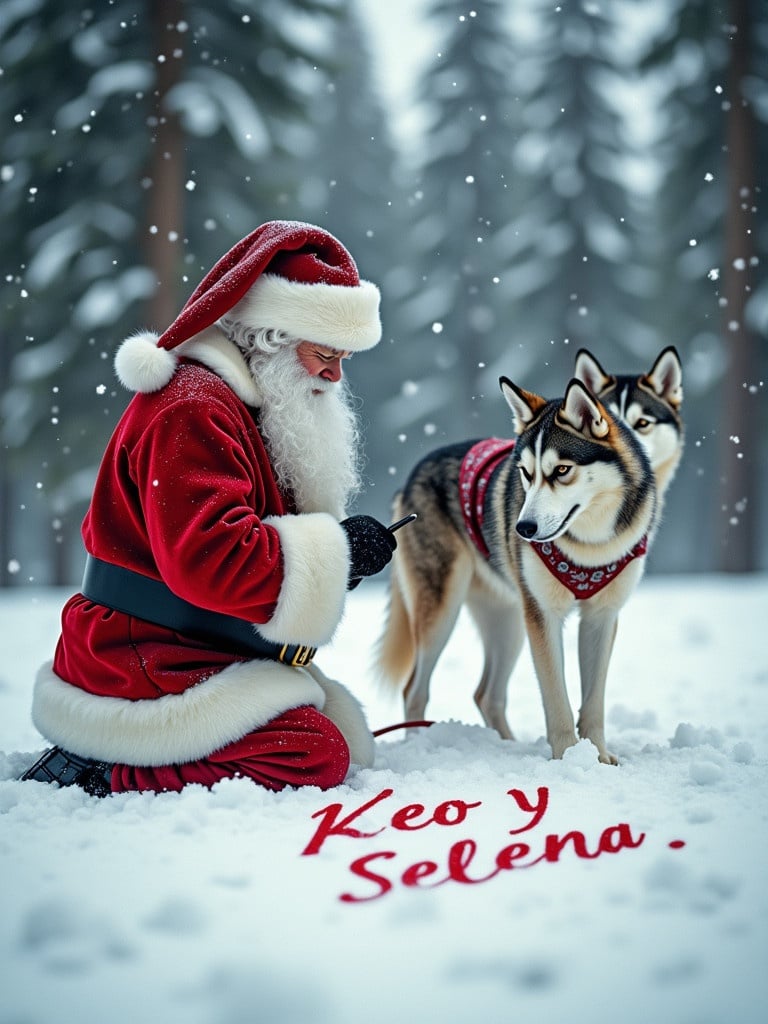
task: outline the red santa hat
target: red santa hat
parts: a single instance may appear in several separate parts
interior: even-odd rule
[[[341,350],[356,352],[372,348],[382,337],[379,309],[380,294],[377,286],[360,278],[356,264],[344,246],[328,232],[316,226],[294,221],[271,221],[257,228],[225,254],[199,284],[173,323],[161,334],[142,332],[125,340],[116,354],[115,367],[119,380],[130,390],[144,392],[159,390],[172,379],[184,343],[228,313],[246,327],[279,329],[291,336]]]

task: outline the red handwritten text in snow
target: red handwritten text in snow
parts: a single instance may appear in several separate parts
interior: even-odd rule
[[[646,837],[644,833],[633,834],[629,824],[623,822],[604,828],[599,836],[588,837],[578,829],[562,833],[532,834],[544,820],[549,804],[549,788],[539,786],[534,795],[515,788],[508,790],[510,819],[517,826],[508,829],[507,834],[517,837],[492,855],[478,852],[478,843],[472,838],[461,838],[448,847],[444,861],[425,859],[403,866],[400,854],[391,849],[382,849],[359,856],[350,863],[354,884],[338,898],[346,903],[361,903],[379,899],[397,887],[434,888],[452,882],[465,885],[475,885],[489,881],[503,872],[557,862],[567,850],[578,858],[589,859],[640,847]],[[391,829],[401,833],[434,828],[451,828],[471,823],[473,814],[482,806],[482,801],[446,800],[430,808],[420,803],[412,803],[396,808],[390,803],[395,791],[387,787],[371,799],[350,810],[341,803],[332,803],[311,815],[318,823],[313,836],[302,852],[304,856],[319,854],[326,844],[344,839],[362,840],[371,839]],[[376,828],[363,829],[362,820],[369,820],[374,810],[390,814],[389,823]]]

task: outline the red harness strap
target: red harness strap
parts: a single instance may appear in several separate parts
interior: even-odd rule
[[[476,443],[465,455],[460,468],[459,481],[460,505],[466,529],[478,550],[488,560],[490,553],[482,533],[484,514],[484,501],[490,477],[501,461],[511,453],[515,444],[514,440],[491,438]],[[531,546],[553,576],[579,600],[587,599],[600,591],[617,576],[633,560],[646,554],[648,545],[647,534],[628,552],[618,560],[603,566],[587,567],[571,563],[557,545],[551,542],[539,543],[532,542]]]

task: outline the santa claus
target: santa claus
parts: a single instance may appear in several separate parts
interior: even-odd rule
[[[308,224],[277,221],[260,226],[217,262],[165,333],[131,336],[119,348],[114,365],[121,383],[135,393],[106,448],[82,531],[88,557],[82,590],[66,603],[54,658],[37,673],[33,703],[34,725],[54,745],[23,777],[82,786],[96,795],[131,790],[177,790],[192,782],[210,786],[224,777],[245,776],[270,789],[302,785],[331,787],[345,780],[350,764],[372,764],[374,742],[360,705],[344,687],[324,676],[313,660],[316,648],[330,640],[341,619],[348,588],[385,567],[396,544],[392,532],[370,516],[343,517],[359,486],[358,431],[343,377],[342,360],[375,345],[380,338],[379,290],[360,277],[350,253],[328,232]]]

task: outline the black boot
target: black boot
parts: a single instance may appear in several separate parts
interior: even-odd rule
[[[111,793],[111,774],[113,765],[109,763],[81,757],[67,752],[58,747],[54,747],[49,750],[21,776],[21,781],[31,780],[51,783],[56,782],[61,786],[77,785],[93,796],[104,797]]]

